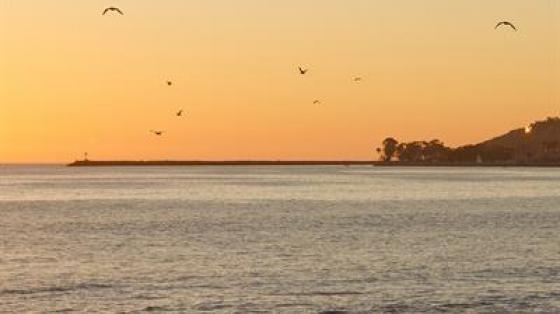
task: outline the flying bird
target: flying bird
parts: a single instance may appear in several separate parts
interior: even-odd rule
[[[105,9],[102,14],[103,15],[107,14],[110,10],[111,11],[119,13],[120,15],[124,15],[124,14],[119,8],[115,7],[109,7]]]
[[[518,30],[516,26],[510,22],[506,21],[501,21],[503,22],[499,22],[495,27],[495,29],[497,29],[502,26],[508,26],[512,28],[512,29],[516,31]]]
[[[150,130],[150,132],[157,136],[162,136],[164,133],[164,131],[162,131]]]
[[[166,81],[166,83],[168,86],[172,86],[173,84],[173,82],[171,81]]]
[[[355,82],[359,82],[363,81],[363,78],[361,77],[354,77],[353,80]]]
[[[299,72],[301,75],[305,75],[308,71],[308,69],[303,69],[302,67],[298,67],[299,71]]]
[[[180,110],[176,113],[176,116],[180,117],[183,116],[183,110],[182,109]]]
[[[314,99],[313,104],[320,104],[323,103],[319,100],[315,100]]]

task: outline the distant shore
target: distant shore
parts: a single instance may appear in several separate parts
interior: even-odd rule
[[[263,160],[213,161],[165,161],[104,161],[80,160],[66,165],[72,167],[114,167],[137,166],[361,166],[396,167],[560,167],[560,163],[515,163],[511,162],[491,163],[471,163],[449,162],[407,162],[359,161],[278,161]]]

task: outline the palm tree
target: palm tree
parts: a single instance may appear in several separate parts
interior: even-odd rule
[[[376,147],[376,151],[379,157],[379,160],[384,160],[384,157],[382,153],[383,151],[382,149],[378,147],[377,149]]]

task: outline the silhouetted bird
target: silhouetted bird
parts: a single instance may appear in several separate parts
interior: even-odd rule
[[[183,110],[182,109],[180,110],[176,113],[176,116],[181,117],[183,114]]]
[[[305,75],[308,71],[308,69],[303,69],[302,67],[298,67],[299,71],[301,75]]]
[[[354,77],[353,80],[355,82],[359,82],[363,81],[363,78],[361,77]]]
[[[120,14],[120,15],[124,15],[124,14],[119,8],[115,7],[110,7],[106,8],[103,12],[102,15],[104,15],[110,11],[116,12]]]
[[[162,136],[164,133],[164,131],[160,131],[150,130],[150,133],[151,131],[154,135],[158,136]]]
[[[315,100],[314,99],[313,104],[321,104],[321,101],[319,100]]]
[[[166,81],[166,82],[168,86],[172,86],[173,84],[173,82],[171,81]]]
[[[495,27],[495,29],[497,29],[502,26],[508,26],[512,28],[512,29],[516,31],[518,30],[515,25],[514,26],[511,22],[505,21],[501,21],[503,22],[499,22]]]

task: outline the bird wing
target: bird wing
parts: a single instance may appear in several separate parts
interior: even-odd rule
[[[495,29],[499,28],[499,27],[511,24],[512,23],[510,23],[506,21],[501,21],[503,22],[499,22],[496,26]]]
[[[102,15],[105,15],[110,9],[111,8],[107,8],[103,11]]]
[[[495,27],[495,29],[497,29],[501,26],[509,26],[516,31],[518,30],[516,26],[511,23],[512,22],[502,21],[504,22],[499,22]]]
[[[119,8],[115,8],[114,10],[119,13],[119,14],[124,15],[124,14]]]

